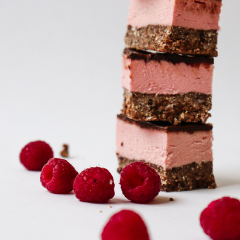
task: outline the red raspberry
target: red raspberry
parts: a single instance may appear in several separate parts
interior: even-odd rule
[[[111,199],[115,195],[114,190],[114,186],[115,186],[113,178],[111,174],[107,169],[98,167],[93,167],[85,170],[80,173],[75,179],[73,187],[76,196],[80,201],[85,202],[102,203],[106,202]]]
[[[157,196],[160,190],[161,185],[161,181],[159,176],[156,171],[147,164],[142,162],[133,162],[124,168],[121,172],[120,184],[121,186],[122,191],[125,197],[134,202],[142,203],[151,201],[152,200]]]
[[[70,193],[73,189],[73,182],[78,173],[72,165],[67,161],[63,159],[55,158],[51,158],[48,162],[43,168],[41,173],[40,180],[43,186],[44,187],[49,191],[56,194],[63,194]]]
[[[51,148],[46,142],[42,141],[35,141],[29,143],[25,146],[23,148],[20,153],[20,161],[28,170],[41,171],[43,167],[48,161],[49,159],[53,157],[53,152]]]
[[[106,225],[103,230],[101,235],[102,239],[103,240],[150,240],[146,225],[142,219],[138,214],[133,211],[129,210],[122,210],[111,217]]]
[[[214,240],[240,240],[240,200],[228,197],[224,197],[214,201],[209,204],[208,207],[203,210],[200,216],[200,223],[205,233],[210,236]]]

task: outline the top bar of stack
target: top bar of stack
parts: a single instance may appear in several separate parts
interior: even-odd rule
[[[222,4],[222,0],[163,0],[159,1],[153,0],[131,0],[131,4],[129,9],[128,28],[125,40],[127,48],[131,48],[139,50],[151,50],[169,53],[199,55],[205,55],[215,57],[218,55],[216,46],[219,27],[218,22]]]

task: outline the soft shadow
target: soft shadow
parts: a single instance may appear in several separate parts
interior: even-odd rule
[[[131,203],[130,201],[118,198],[114,198],[108,201],[109,202],[101,203],[88,202],[84,202],[84,203],[96,205],[111,205],[120,204],[124,204]]]
[[[231,177],[233,178],[227,178],[219,176],[220,177],[216,177],[216,181],[217,185],[218,188],[225,187],[233,186],[236,185],[240,185],[240,179],[238,178]]]
[[[108,200],[108,204],[127,204],[132,203],[130,201],[126,199],[127,200],[120,198],[115,198],[115,197],[109,201]]]
[[[74,195],[74,192],[72,190],[70,193],[66,193],[58,194],[56,195],[64,195],[65,196],[70,195]]]
[[[172,197],[172,201],[171,199],[170,201],[171,197],[158,196],[152,200],[152,201],[146,204],[151,205],[155,205],[162,204],[171,203],[177,200],[176,199],[176,198],[173,199]]]
[[[177,200],[175,198],[171,200],[169,199],[172,197],[168,197],[158,196],[151,201],[152,202],[144,203],[140,203],[132,202],[128,200],[118,198],[114,198],[107,203],[112,204],[130,204],[147,205],[156,205],[168,203],[175,201]]]
[[[138,203],[132,202],[128,200],[118,198],[114,198],[107,203],[111,204],[132,204],[149,205],[156,205],[170,203],[176,201],[176,198],[167,197],[162,196],[158,196],[156,197],[151,201],[147,203]],[[169,199],[171,198],[171,200]]]
[[[61,196],[59,195],[65,196],[69,196],[74,195],[74,192],[72,191],[69,193],[52,193],[50,192],[46,189],[44,189],[45,192],[49,194],[50,193],[51,194]]]

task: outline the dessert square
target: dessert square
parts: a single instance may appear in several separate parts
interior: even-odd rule
[[[165,122],[137,122],[127,118],[124,114],[119,114],[117,117],[117,138],[116,143],[117,147],[116,151],[119,163],[118,172],[121,172],[122,169],[130,163],[136,161],[142,161],[147,163],[155,169],[160,176],[162,183],[161,191],[179,191],[196,189],[201,188],[215,188],[216,185],[212,169],[212,163],[213,159],[212,152],[212,124],[192,124],[177,126],[170,125]]]
[[[213,58],[200,57],[182,56],[175,54],[152,53],[141,51],[137,51],[129,49],[125,49],[123,54],[122,73],[122,86],[124,89],[124,100],[122,112],[128,117],[136,121],[167,121],[176,125],[182,122],[200,122],[205,123],[210,115],[209,111],[212,105],[212,94]]]
[[[221,0],[153,0],[131,0],[129,11],[128,24],[127,32],[125,37],[126,47],[141,50],[145,49],[172,53],[185,54],[195,54],[202,55],[217,56],[217,39],[219,27],[218,23],[221,10],[222,2]]]

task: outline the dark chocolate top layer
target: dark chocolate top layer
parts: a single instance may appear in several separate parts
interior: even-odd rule
[[[159,130],[169,132],[178,132],[182,131],[185,132],[192,133],[196,131],[208,131],[212,130],[213,127],[212,124],[192,123],[182,123],[181,125],[177,125],[175,126],[168,122],[156,121],[149,122],[145,122],[135,121],[128,118],[123,114],[119,114],[118,116],[117,114],[117,118],[122,120],[131,124],[135,124],[140,127],[143,128],[147,128]]]
[[[170,62],[174,64],[180,63],[182,62],[187,64],[188,65],[198,65],[203,63],[208,64],[212,64],[214,63],[214,59],[211,57],[198,56],[182,55],[166,53],[152,53],[147,51],[128,49],[130,48],[125,48],[123,52],[127,57],[128,58],[134,60],[143,60],[146,62],[150,61],[151,60],[160,62],[161,60]]]

